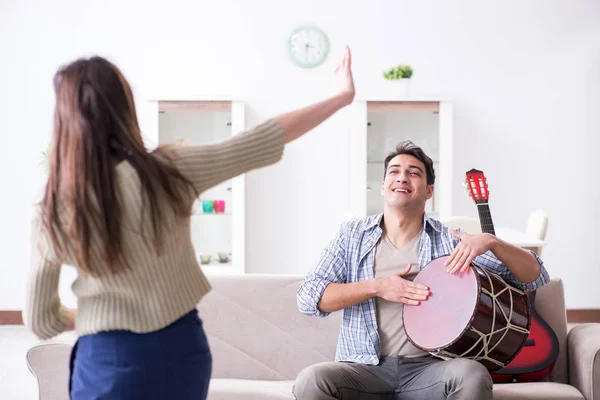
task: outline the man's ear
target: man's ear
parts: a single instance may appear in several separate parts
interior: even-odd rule
[[[432,183],[431,185],[427,185],[427,197],[426,197],[428,200],[432,198],[433,196],[434,190],[434,186]]]

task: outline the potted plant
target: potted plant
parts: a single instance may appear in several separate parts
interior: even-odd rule
[[[385,79],[393,82],[393,86],[394,94],[400,97],[406,97],[408,94],[410,78],[412,77],[413,71],[412,67],[408,65],[399,65],[394,67],[383,73],[384,80]]]

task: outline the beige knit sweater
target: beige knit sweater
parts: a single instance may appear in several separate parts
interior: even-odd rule
[[[148,220],[148,215],[141,215],[140,183],[136,170],[125,160],[115,167],[123,217],[123,253],[131,268],[115,275],[106,274],[99,278],[90,277],[79,273],[72,289],[78,300],[76,331],[79,336],[110,330],[128,330],[140,333],[155,331],[168,325],[194,308],[210,287],[198,264],[191,240],[190,219],[168,215],[172,222],[164,236],[162,253],[159,258],[154,249],[150,250],[139,232],[140,219]],[[199,193],[239,174],[277,162],[282,156],[285,140],[281,127],[272,119],[249,131],[217,144],[175,148],[174,162],[182,173],[194,184]],[[26,304],[23,314],[24,323],[41,339],[49,339],[65,330],[67,310],[61,304],[58,292],[61,264],[75,265],[74,259],[58,260],[46,236],[39,231],[40,221],[39,215],[34,221],[32,256],[26,291]],[[106,269],[99,242],[92,233],[91,261],[99,269]]]

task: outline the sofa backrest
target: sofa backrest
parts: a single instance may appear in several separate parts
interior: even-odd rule
[[[303,276],[282,275],[242,274],[236,275],[212,275],[208,277],[214,289],[201,300],[198,307],[213,355],[213,378],[228,378],[266,380],[293,380],[302,369],[313,364],[334,359],[341,319],[341,311],[324,318],[303,316],[299,313],[296,303],[296,292],[302,281]],[[567,377],[566,338],[566,319],[562,281],[554,278],[551,283],[538,291],[536,299],[536,308],[542,317],[549,323],[559,336],[560,348],[559,360],[551,376],[552,380],[566,383]]]
[[[228,378],[270,380],[293,380],[302,369],[315,363],[334,360],[335,352],[340,325],[341,312],[335,313],[326,318],[308,317],[299,313],[296,303],[296,293],[303,279],[299,276],[281,275],[262,275],[247,274],[226,276],[207,276],[213,288],[199,303],[199,314],[208,338],[213,358],[212,378]]]

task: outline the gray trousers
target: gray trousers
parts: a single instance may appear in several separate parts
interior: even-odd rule
[[[372,400],[426,400],[445,399],[492,400],[492,379],[484,366],[477,362],[466,359],[454,359],[446,361],[430,356],[413,358],[395,357],[381,357],[379,366],[345,362],[326,362],[313,365],[300,372],[294,386],[293,392],[297,400],[325,400],[336,399],[353,400],[357,399]]]

